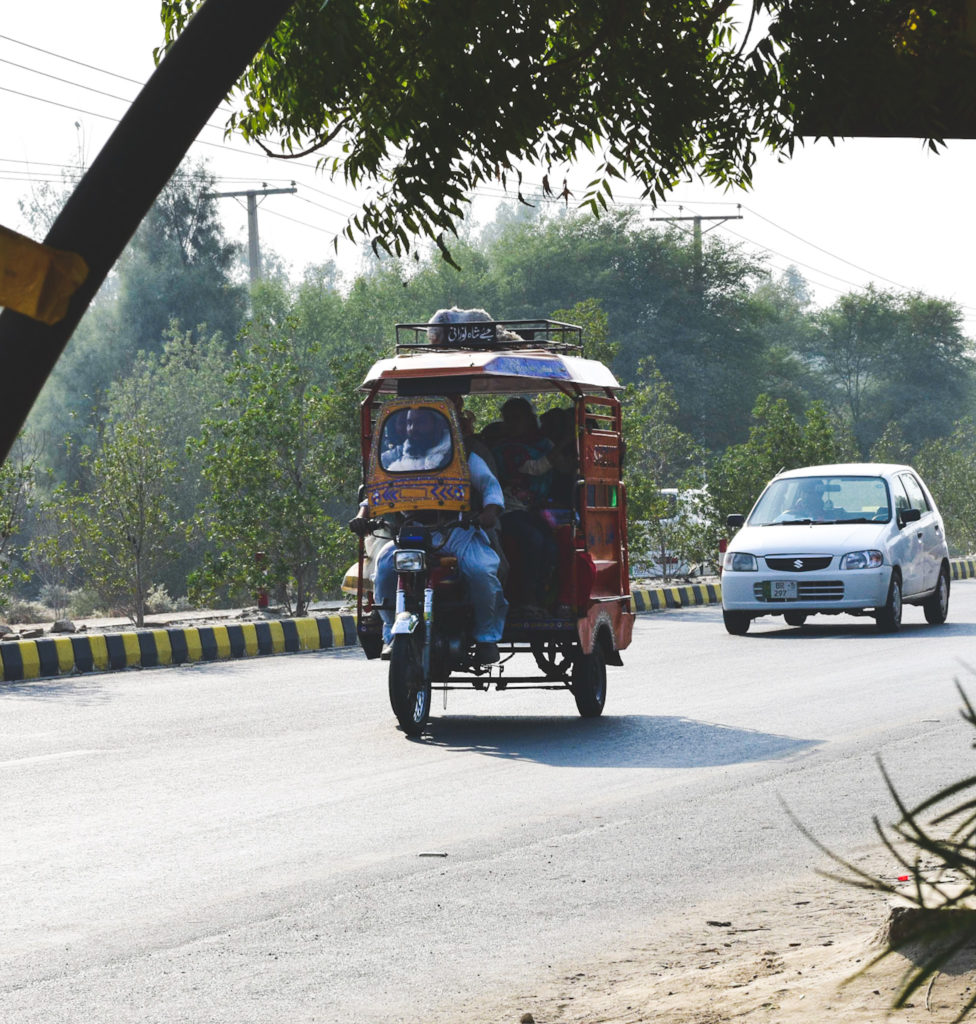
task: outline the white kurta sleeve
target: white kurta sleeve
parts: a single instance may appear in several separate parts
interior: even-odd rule
[[[480,496],[482,505],[496,505],[504,507],[505,501],[502,489],[498,481],[483,459],[475,453],[471,453],[468,457],[469,469],[473,486]]]

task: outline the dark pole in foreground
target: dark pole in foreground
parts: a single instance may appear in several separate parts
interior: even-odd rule
[[[46,237],[45,245],[80,254],[90,268],[87,278],[71,298],[66,317],[51,327],[7,308],[0,312],[0,462],[6,457],[33,404],[76,327],[116,260],[211,114],[292,5],[293,0],[206,0],[139,94],[71,196]]]

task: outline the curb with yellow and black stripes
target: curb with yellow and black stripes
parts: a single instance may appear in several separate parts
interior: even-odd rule
[[[148,668],[197,662],[332,649],[357,644],[356,615],[342,613],[311,617],[236,624],[126,631],[116,633],[57,636],[0,643],[0,683],[139,667]],[[721,583],[705,583],[632,588],[631,607],[637,613],[721,603]],[[976,559],[952,559],[952,579],[976,578]]]
[[[78,634],[0,643],[0,681],[8,682],[65,675],[140,667],[145,668],[208,661],[329,649],[357,644],[356,620],[353,614],[332,614],[324,616],[236,624],[127,631],[103,634]]]

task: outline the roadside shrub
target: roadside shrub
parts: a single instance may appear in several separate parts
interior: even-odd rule
[[[99,605],[97,596],[94,591],[84,588],[71,591],[68,608],[69,615],[73,618],[89,618],[94,617],[102,611]]]
[[[50,608],[38,602],[12,599],[7,606],[6,621],[10,624],[26,624],[53,621],[53,616]]]
[[[173,598],[169,594],[165,584],[160,583],[152,585],[147,593],[146,600],[146,608],[150,614],[154,614],[167,613],[176,610],[176,603]]]

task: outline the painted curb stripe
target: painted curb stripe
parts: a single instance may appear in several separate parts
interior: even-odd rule
[[[182,630],[172,629],[166,630],[171,646],[171,664],[177,665],[185,663],[188,659],[188,649],[185,635]]]
[[[355,615],[344,614],[256,623],[130,631],[119,633],[64,636],[0,643],[0,681],[8,682],[136,667],[148,668],[209,660],[218,660],[328,649],[358,644]]]
[[[960,579],[973,578],[976,574],[976,560],[972,559],[955,559],[951,561],[952,579]]]
[[[721,586],[714,584],[692,584],[681,586],[645,588],[634,589],[631,594],[631,610],[638,612],[655,611],[672,608],[680,608],[721,602]]]

